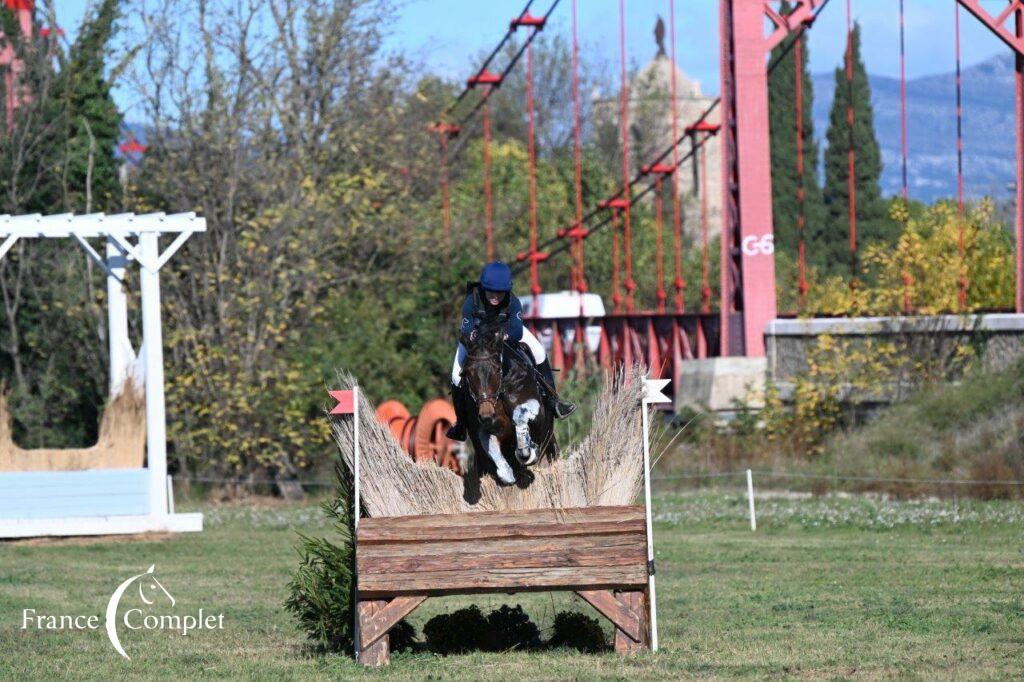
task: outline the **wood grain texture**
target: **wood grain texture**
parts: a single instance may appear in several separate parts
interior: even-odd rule
[[[624,632],[635,641],[640,641],[642,637],[642,629],[643,615],[634,611],[632,606],[616,597],[611,590],[581,590],[576,593],[591,605],[614,624],[616,628]]]
[[[371,518],[361,520],[358,532],[358,542],[364,544],[406,542],[457,541],[591,534],[605,534],[644,531],[644,512],[641,506],[601,507],[554,510],[536,510],[521,512],[485,512],[469,514]]]
[[[618,591],[615,596],[634,613],[641,614],[641,630],[639,638],[634,638],[627,632],[619,627],[615,628],[614,648],[617,653],[624,654],[635,653],[647,648],[645,595],[643,590]]]
[[[602,566],[622,566],[645,562],[646,546],[643,533],[621,533],[608,535],[517,538],[501,541],[404,543],[369,545],[359,545],[357,552],[360,575],[404,573],[418,571],[455,571],[466,569],[489,570],[499,568],[538,568]]]
[[[389,664],[390,658],[389,638],[387,634],[383,634],[372,646],[366,648],[360,647],[359,662],[367,666],[381,666]],[[360,632],[365,625],[371,622],[376,613],[386,607],[388,601],[382,600],[365,600],[358,603],[360,623]]]
[[[646,564],[638,562],[634,565],[620,566],[521,568],[493,568],[489,570],[469,569],[454,571],[419,571],[389,574],[359,574],[359,596],[367,597],[409,594],[425,594],[430,596],[488,591],[524,591],[533,589],[562,590],[598,589],[613,587],[626,588],[645,585],[647,580]]]
[[[373,613],[364,621],[361,613],[360,633],[361,649],[366,650],[373,646],[381,637],[386,636],[388,632],[396,623],[409,614],[427,598],[424,594],[416,596],[399,596],[387,603],[384,607],[376,607]],[[381,602],[372,602],[378,604]]]

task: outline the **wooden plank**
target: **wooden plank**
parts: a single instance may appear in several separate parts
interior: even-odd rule
[[[614,646],[616,652],[622,654],[635,653],[642,650],[646,647],[646,621],[645,616],[642,621],[642,629],[639,638],[634,638],[627,632],[617,627],[615,631]],[[646,614],[643,590],[620,591],[617,595],[618,599],[628,606],[631,611],[638,614]]]
[[[367,666],[378,666],[387,665],[390,659],[389,652],[389,638],[386,633],[377,639],[374,644],[367,648],[360,647],[359,662]],[[358,603],[360,622],[360,631],[371,622],[375,614],[386,607],[387,602],[382,600],[363,600]]]
[[[591,605],[614,624],[618,630],[622,630],[635,641],[641,641],[642,623],[642,614],[638,614],[630,605],[619,599],[609,590],[581,590],[576,593]]]
[[[635,532],[645,532],[646,528],[644,518],[625,521],[575,522],[569,523],[531,523],[482,526],[442,526],[431,528],[422,528],[414,531],[397,527],[384,526],[364,530],[362,520],[358,533],[358,543],[363,544],[398,543],[405,542],[411,543],[441,541],[459,541],[466,542],[493,539],[608,534]]]
[[[467,570],[488,571],[496,569],[578,567],[599,567],[628,566],[645,563],[647,554],[645,545],[636,542],[633,546],[612,548],[601,547],[582,549],[559,549],[526,553],[483,553],[465,552],[435,556],[424,554],[409,556],[375,557],[360,556],[358,560],[361,574],[417,573],[423,571],[452,571]]]
[[[366,623],[361,623],[360,630],[361,650],[368,650],[399,621],[410,613],[428,597],[421,595],[415,596],[400,596],[392,600],[382,608],[377,608]]]
[[[416,571],[388,574],[360,574],[358,578],[359,595],[365,597],[415,594],[436,595],[496,591],[500,592],[536,589],[557,589],[572,590],[616,587],[625,588],[645,585],[647,581],[646,563],[637,562],[627,566],[597,567],[513,568],[498,568],[485,571],[476,570],[438,571]]]
[[[456,514],[366,518],[360,521],[360,532],[370,533],[382,527],[411,530],[449,526],[497,526],[527,523],[569,523],[589,521],[608,521],[645,519],[643,507],[638,505],[603,506],[557,509],[541,509],[517,511],[493,511]]]
[[[613,551],[619,548],[627,548],[639,545],[646,546],[645,535],[641,532],[601,534],[589,536],[553,536],[477,541],[469,544],[458,541],[436,541],[412,543],[380,543],[359,546],[357,552],[360,559],[403,557],[430,557],[458,555],[468,552],[476,554],[520,554],[561,550],[603,548]]]

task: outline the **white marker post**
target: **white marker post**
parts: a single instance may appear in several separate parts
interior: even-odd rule
[[[359,385],[355,385],[349,390],[330,390],[328,395],[338,402],[330,411],[330,415],[340,415],[351,414],[353,418],[353,468],[354,474],[353,497],[353,528],[357,530],[360,513],[360,457],[359,434]],[[354,610],[354,653],[357,663],[360,656],[360,619],[358,598]],[[357,534],[353,532],[353,546],[357,541]]]
[[[353,530],[357,531],[360,514],[360,458],[359,435],[359,388],[357,384],[352,389],[353,412],[354,486]],[[355,606],[353,610],[355,622],[354,627],[354,637],[355,659],[358,664],[361,652],[360,642],[361,638],[360,617],[357,585]],[[353,550],[357,548],[357,532],[353,532]],[[358,567],[354,574],[358,577]]]
[[[752,470],[748,468],[746,472],[749,507],[749,512],[751,531],[756,531],[756,521],[753,484],[752,477]]]
[[[655,575],[655,561],[653,539],[652,508],[651,495],[650,448],[648,420],[648,405],[652,404],[672,402],[662,392],[671,380],[654,379],[647,379],[644,383],[644,393],[641,405],[641,415],[643,436],[644,480],[648,570],[649,595],[650,603],[651,650],[655,653],[658,649],[658,642]]]

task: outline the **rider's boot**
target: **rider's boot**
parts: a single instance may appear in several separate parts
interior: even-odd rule
[[[466,441],[468,434],[466,427],[461,421],[458,416],[464,409],[466,402],[466,390],[461,386],[452,385],[452,398],[455,409],[456,417],[456,423],[449,428],[446,433],[446,437],[451,440],[462,442]]]
[[[544,392],[547,399],[547,406],[558,419],[564,419],[571,415],[577,408],[573,403],[561,400],[557,394],[557,390],[553,370],[548,359],[546,359],[536,367],[541,373],[547,385]]]

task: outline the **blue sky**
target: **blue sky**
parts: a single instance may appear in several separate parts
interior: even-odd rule
[[[398,0],[398,16],[388,40],[390,49],[408,54],[426,69],[460,80],[473,71],[476,58],[499,40],[509,19],[520,10],[525,0]],[[953,70],[953,0],[905,0],[907,8],[908,75],[912,77]],[[677,59],[684,71],[701,83],[706,94],[718,92],[717,0],[676,0]],[[864,27],[864,55],[870,73],[894,76],[898,75],[898,45],[897,0],[853,0],[854,14]],[[618,0],[578,0],[583,50],[590,56],[615,65],[618,59]],[[831,0],[810,34],[811,68],[814,72],[830,70],[842,62],[845,0]],[[668,0],[627,0],[627,49],[631,63],[644,64],[655,54],[653,27],[659,13],[667,18]],[[964,61],[968,65],[1009,51],[973,18],[962,14]],[[88,4],[87,0],[56,0],[61,26],[73,34]],[[548,30],[569,33],[570,0],[562,0]],[[552,0],[535,0],[536,13],[542,13]],[[994,9],[1005,3],[995,0],[988,1]],[[128,103],[123,94],[119,94],[119,104]]]

